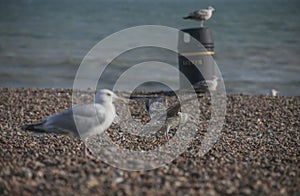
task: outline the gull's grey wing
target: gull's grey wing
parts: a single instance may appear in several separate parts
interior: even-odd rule
[[[192,12],[187,15],[188,16],[183,17],[183,19],[195,19],[198,14],[198,12],[199,10]]]
[[[197,11],[198,15],[200,15],[204,16],[208,15],[208,13],[209,11],[205,9],[202,9]]]
[[[104,107],[99,104],[89,104],[85,105],[80,105],[66,110],[60,113],[50,116],[44,121],[35,128],[40,129],[46,132],[63,133],[68,133],[74,136],[79,136],[78,129],[82,132],[83,131],[87,131],[93,127],[101,123],[105,120],[105,111]],[[75,123],[76,120],[76,125]]]
[[[209,88],[213,85],[213,81],[208,80],[206,81],[200,81],[194,84],[193,86],[197,88],[204,88],[208,89]]]
[[[190,14],[186,17],[184,18],[187,19],[194,19],[205,20],[205,16],[208,14],[208,10],[204,10],[202,9],[200,10],[199,10],[189,13]]]
[[[188,98],[169,107],[166,111],[166,113],[164,113],[161,117],[161,119],[165,119],[166,117],[168,118],[178,115],[178,112],[182,111],[181,110],[181,106],[185,104],[186,104],[192,100],[196,99],[193,96],[192,98]]]
[[[179,102],[169,107],[166,111],[167,118],[177,115],[180,110],[181,106],[181,103]]]

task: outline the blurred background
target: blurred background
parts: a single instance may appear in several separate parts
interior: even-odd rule
[[[83,58],[93,46],[106,37],[125,28],[141,25],[163,25],[180,29],[198,27],[198,22],[182,20],[182,17],[195,10],[212,6],[216,9],[213,16],[205,25],[213,30],[215,45],[215,59],[223,76],[227,93],[266,94],[272,89],[280,90],[280,95],[289,96],[300,95],[300,23],[299,0],[198,0],[106,0],[0,0],[0,87],[27,87],[50,88],[72,88],[76,72]],[[112,63],[115,67],[130,66],[130,59],[145,56],[150,52],[146,49],[138,54],[134,53]],[[102,87],[111,87],[115,82],[104,77],[101,82]],[[154,74],[158,77],[165,77],[164,73],[158,70]],[[177,81],[179,76],[173,76],[170,81]],[[113,75],[116,69],[110,70],[107,74]],[[173,64],[177,63],[175,58]]]

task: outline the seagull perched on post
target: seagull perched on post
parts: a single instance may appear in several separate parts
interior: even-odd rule
[[[216,76],[212,76],[212,80],[208,80],[200,81],[196,83],[193,85],[195,89],[207,90],[212,91],[216,91],[217,89],[218,82],[219,78]]]
[[[116,115],[115,108],[113,101],[116,99],[120,99],[124,101],[125,99],[119,97],[111,91],[106,89],[101,89],[96,95],[95,99],[95,103],[90,103],[88,104],[75,106],[60,113],[55,114],[48,117],[43,121],[37,124],[32,124],[23,126],[23,129],[28,130],[35,132],[42,133],[53,133],[68,134],[74,137],[80,137],[84,141],[90,136],[102,133],[111,125]],[[91,158],[96,158],[91,154],[90,154],[85,144],[85,156]]]
[[[195,20],[200,21],[200,27],[203,27],[204,25],[204,21],[205,21],[211,18],[213,10],[214,11],[216,10],[213,7],[209,6],[208,9],[201,9],[190,13],[188,16],[182,18],[185,19],[191,19]]]

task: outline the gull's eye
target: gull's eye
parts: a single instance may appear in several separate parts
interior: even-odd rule
[[[110,93],[106,93],[107,96],[111,96],[111,94]]]

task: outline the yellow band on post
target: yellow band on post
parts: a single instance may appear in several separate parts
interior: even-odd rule
[[[183,53],[179,53],[179,55],[184,56],[197,56],[210,55],[214,55],[215,54],[214,51],[206,51],[204,52],[195,52]]]

